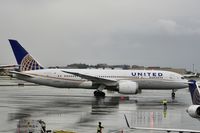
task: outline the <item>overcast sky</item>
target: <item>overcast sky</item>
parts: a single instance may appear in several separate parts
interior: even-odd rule
[[[73,63],[80,63],[95,64],[99,63],[139,65],[184,68],[192,71],[192,64],[195,64],[195,69],[200,71],[200,0],[1,0],[0,3],[0,64],[11,64],[16,63],[8,41],[9,38],[18,40],[42,65],[46,66],[65,65]]]

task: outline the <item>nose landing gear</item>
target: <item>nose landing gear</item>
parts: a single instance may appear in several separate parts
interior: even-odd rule
[[[175,98],[175,91],[177,90],[173,89],[172,88],[172,92],[171,95],[173,101]]]

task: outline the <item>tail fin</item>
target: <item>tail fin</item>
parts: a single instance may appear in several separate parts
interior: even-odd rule
[[[200,105],[200,90],[198,86],[198,85],[195,80],[189,80],[189,90],[191,94],[192,101],[194,105]]]
[[[45,68],[43,67],[28,53],[18,42],[18,41],[10,39],[9,40],[10,44],[12,48],[14,54],[20,69],[20,71],[24,71],[35,70],[41,69]]]

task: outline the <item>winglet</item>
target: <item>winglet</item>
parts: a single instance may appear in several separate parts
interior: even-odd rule
[[[191,95],[192,101],[194,105],[200,105],[200,90],[196,81],[194,80],[189,80],[189,90]]]
[[[43,69],[43,68],[30,54],[21,46],[17,40],[9,39],[10,44],[12,48],[14,54],[17,62],[20,67],[20,71],[25,71],[34,70]]]

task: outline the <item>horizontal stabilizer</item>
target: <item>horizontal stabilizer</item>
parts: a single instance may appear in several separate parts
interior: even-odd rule
[[[11,71],[10,72],[11,74],[15,74],[17,76],[22,76],[26,78],[32,78],[34,77],[28,74],[22,73],[24,72]]]

